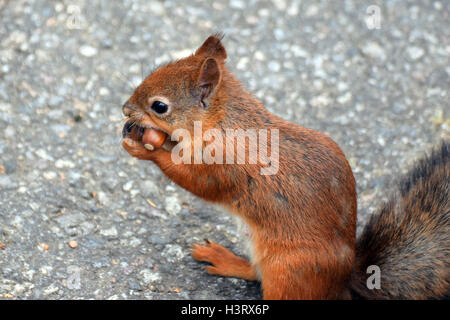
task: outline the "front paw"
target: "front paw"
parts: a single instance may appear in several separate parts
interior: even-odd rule
[[[155,151],[152,151],[148,149],[140,142],[133,140],[130,138],[127,138],[123,139],[122,144],[123,148],[132,156],[142,160],[151,160],[153,159],[155,155],[154,156]]]

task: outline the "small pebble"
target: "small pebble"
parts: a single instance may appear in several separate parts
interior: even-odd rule
[[[378,59],[384,61],[386,58],[386,53],[383,47],[381,46],[376,42],[371,41],[371,42],[366,43],[362,48],[362,52],[367,56],[371,58]]]
[[[71,248],[76,248],[78,247],[78,243],[76,241],[72,240],[70,241],[68,242],[70,243],[68,243]]]
[[[85,46],[80,47],[79,51],[81,55],[85,56],[86,57],[92,57],[96,55],[97,55],[98,51],[97,49],[93,47],[88,45],[83,45]]]
[[[408,47],[407,49],[407,53],[410,59],[414,61],[418,60],[424,55],[425,51],[420,47],[412,46],[414,47]]]

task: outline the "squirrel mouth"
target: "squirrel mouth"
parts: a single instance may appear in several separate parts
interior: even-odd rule
[[[142,143],[146,149],[152,151],[157,148],[161,147],[169,152],[173,147],[173,142],[168,138],[168,134],[160,129],[152,126],[144,126],[138,123],[131,119],[128,119],[124,125],[122,132],[122,138],[129,138],[135,141]]]
[[[140,126],[135,122],[131,120],[127,120],[125,124],[124,125],[122,132],[122,137],[125,138],[130,138],[136,141],[141,141],[145,130],[145,127]]]

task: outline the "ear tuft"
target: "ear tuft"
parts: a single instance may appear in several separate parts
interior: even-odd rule
[[[195,53],[196,56],[207,57],[213,57],[219,60],[224,60],[227,58],[227,54],[225,49],[221,42],[222,38],[223,40],[224,34],[222,33],[217,33],[213,35],[212,35],[206,39],[204,43],[202,45]]]

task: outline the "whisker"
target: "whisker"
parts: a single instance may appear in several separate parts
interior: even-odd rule
[[[141,82],[144,81],[144,77],[143,64],[143,60],[141,59],[139,59],[140,63],[141,78]]]
[[[125,82],[129,85],[129,87],[133,92],[136,88],[137,87],[133,84],[134,83],[119,71],[117,70],[113,73],[113,77],[116,77],[114,78],[119,79]]]

